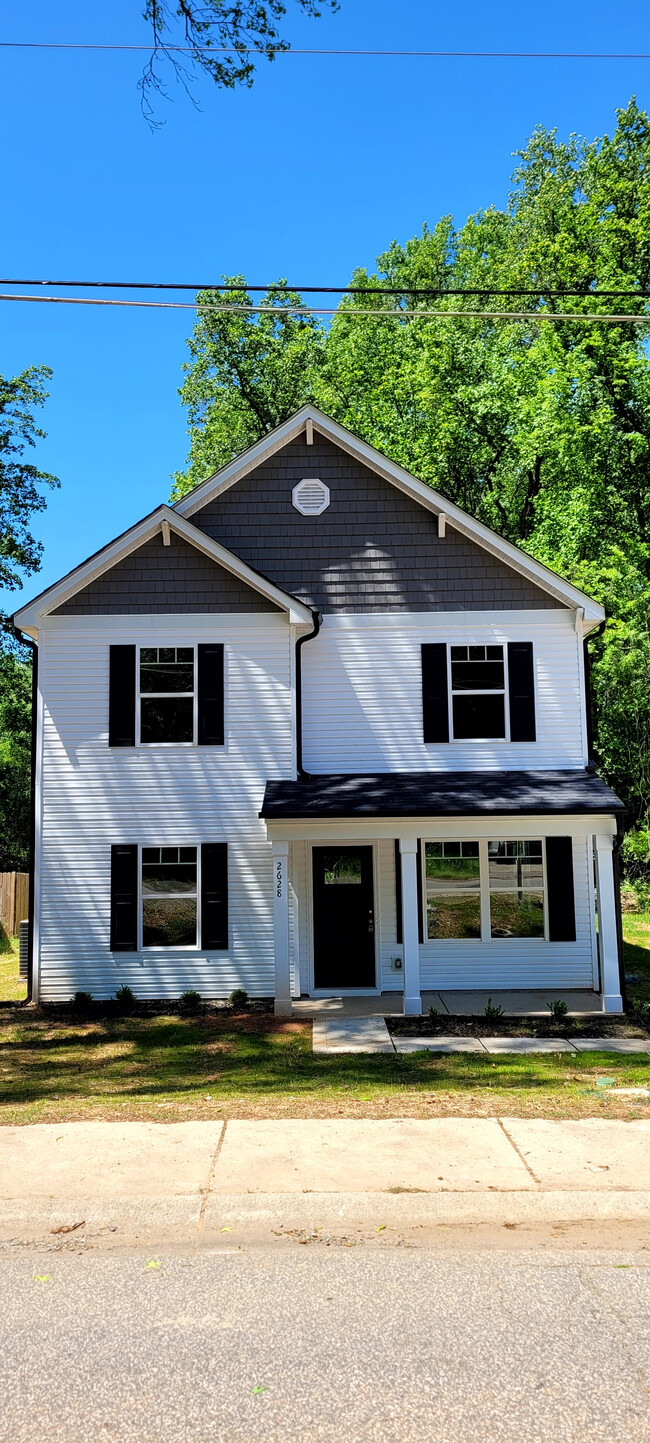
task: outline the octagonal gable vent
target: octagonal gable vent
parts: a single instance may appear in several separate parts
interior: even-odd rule
[[[304,478],[293,488],[292,499],[294,507],[302,514],[306,516],[318,516],[330,505],[330,495],[329,488],[318,478]]]

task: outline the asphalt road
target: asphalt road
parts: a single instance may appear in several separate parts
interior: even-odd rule
[[[444,1249],[398,1246],[298,1245],[288,1238],[239,1249],[224,1235],[223,1246],[180,1252],[149,1250],[54,1252],[31,1246],[2,1246],[0,1253],[0,1440],[75,1443],[204,1443],[421,1443],[646,1443],[650,1438],[650,1251]]]

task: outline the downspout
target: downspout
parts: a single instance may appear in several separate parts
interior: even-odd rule
[[[38,647],[32,638],[20,633],[14,626],[14,633],[19,643],[30,647],[32,654],[32,694],[31,727],[30,790],[29,858],[28,863],[29,894],[28,917],[28,951],[27,1004],[31,1003],[33,995],[35,891],[35,849],[36,827],[36,763],[38,707]]]
[[[617,817],[612,856],[617,942],[620,993],[622,998],[624,1011],[628,1010],[625,978],[624,947],[622,921],[620,863],[620,855],[625,832],[625,815]],[[597,728],[594,724],[591,683],[591,657],[588,642],[602,634],[607,622],[607,618],[583,640],[587,727],[588,755],[587,771],[594,772],[596,768],[596,763],[593,756],[594,742],[597,738]]]
[[[298,778],[305,778],[310,775],[303,769],[302,702],[302,683],[301,652],[303,644],[316,638],[320,630],[322,618],[320,612],[313,612],[314,625],[312,630],[297,639],[295,645],[296,712],[296,757]]]
[[[624,820],[619,817],[617,821],[617,830],[613,845],[612,858],[615,899],[615,908],[620,992],[622,999],[624,1012],[627,1011],[627,999],[625,977],[624,952],[622,920],[620,874],[620,853],[625,833]]]

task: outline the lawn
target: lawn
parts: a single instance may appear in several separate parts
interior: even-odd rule
[[[9,937],[0,923],[0,999],[10,1001],[17,1001],[24,1000],[27,995],[27,982],[19,977],[19,946],[18,937]]]
[[[650,1086],[650,1056],[576,1055],[526,1057],[437,1056],[432,1054],[323,1056],[312,1052],[310,1023],[275,1020],[271,1015],[208,1013],[191,1019],[170,1015],[73,1021],[13,1013],[0,1013],[0,1103],[3,1123],[49,1122],[80,1119],[179,1121],[189,1119],[272,1117],[527,1116],[566,1117],[599,1116],[650,1116],[650,1106],[641,1100],[609,1096],[607,1083]]]
[[[635,999],[650,1001],[650,913],[625,913],[623,918],[624,952],[628,996],[630,1000]]]
[[[650,1055],[565,1054],[531,1057],[416,1054],[315,1056],[311,1047],[311,1023],[296,1020],[280,1021],[265,1013],[210,1012],[194,1017],[167,1015],[76,1019],[10,1009],[0,1010],[0,1120],[6,1124],[87,1119],[168,1121],[240,1117],[421,1117],[425,1116],[650,1117],[650,1102],[610,1094],[610,1086],[650,1086]],[[650,913],[625,915],[626,968],[637,980],[628,986],[634,996],[650,998]],[[17,986],[17,959],[12,952],[13,986]]]

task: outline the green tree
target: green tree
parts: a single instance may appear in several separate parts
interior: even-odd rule
[[[22,586],[22,576],[40,570],[42,546],[31,534],[31,517],[46,507],[44,488],[59,486],[57,478],[40,470],[25,456],[46,433],[35,422],[33,411],[44,404],[48,394],[44,385],[52,373],[45,367],[31,367],[11,380],[0,376],[0,585],[12,591]],[[0,616],[0,870],[23,870],[28,866],[31,728],[31,660],[27,647],[18,644],[6,617]]]
[[[0,871],[22,871],[27,869],[29,860],[29,819],[31,736],[31,661],[6,649],[0,653]]]
[[[197,0],[146,0],[141,16],[150,24],[154,49],[140,82],[143,109],[150,123],[154,123],[153,94],[168,98],[160,65],[161,58],[166,63],[172,74],[187,90],[192,77],[188,64],[204,73],[219,86],[231,89],[240,84],[252,85],[255,68],[253,56],[262,55],[271,62],[277,54],[290,49],[288,42],[281,37],[277,24],[287,13],[282,0]],[[300,11],[311,18],[319,18],[325,9],[333,13],[339,9],[338,0],[294,0]]]
[[[285,289],[271,289],[259,304],[274,307],[273,314],[240,314],[217,309],[227,304],[252,305],[249,295],[228,290],[228,283],[243,282],[241,277],[229,277],[222,292],[201,292],[197,303],[205,308],[197,319],[189,345],[192,363],[183,367],[188,375],[179,394],[188,409],[191,441],[187,470],[174,476],[174,500],[288,418],[301,405],[314,396],[314,382],[322,357],[323,330],[312,316],[298,317],[289,314],[288,307],[301,304],[300,297]]]

